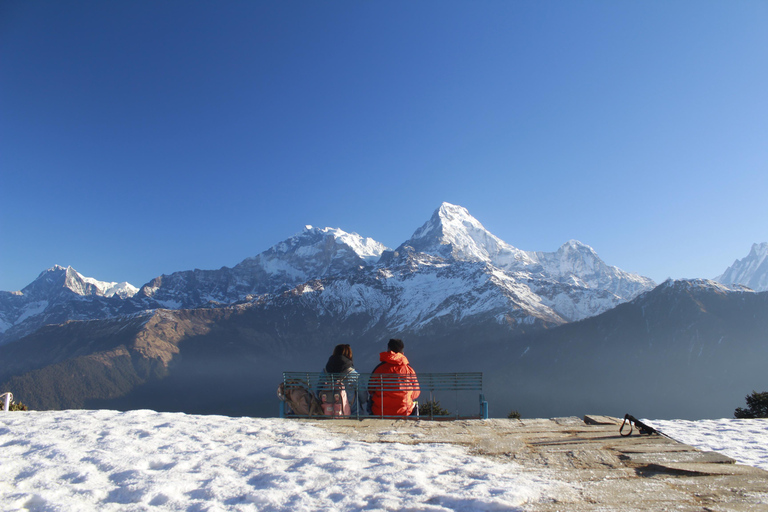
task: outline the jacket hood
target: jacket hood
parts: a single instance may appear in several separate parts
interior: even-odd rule
[[[408,360],[404,354],[388,351],[380,353],[380,361],[388,363],[393,365],[400,366],[405,366],[409,364]]]
[[[332,355],[329,359],[327,363],[325,368],[326,372],[331,373],[342,373],[349,369],[353,367],[353,362],[348,358],[342,355]]]

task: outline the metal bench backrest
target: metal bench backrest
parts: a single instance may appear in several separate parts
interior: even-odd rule
[[[488,418],[488,405],[483,396],[483,372],[454,372],[452,373],[418,373],[415,379],[408,375],[357,373],[345,380],[348,395],[355,394],[363,404],[367,399],[369,386],[381,392],[417,389],[421,392],[419,403],[434,402],[437,396],[445,397],[447,392],[454,394],[456,406],[453,413],[447,416],[437,416],[421,417],[420,419]],[[320,383],[329,379],[334,380],[341,378],[341,375],[331,375],[320,372],[283,372],[283,382],[286,389],[298,386],[302,386],[313,392],[317,391]],[[479,395],[479,414],[462,414],[459,410],[460,395],[465,395],[476,391]],[[380,415],[368,415],[362,406],[358,406],[356,417],[383,417]],[[283,413],[284,403],[281,403],[281,417]]]

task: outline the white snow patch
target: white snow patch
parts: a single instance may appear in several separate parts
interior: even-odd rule
[[[182,303],[178,301],[172,300],[157,300],[158,303],[166,309],[175,310],[179,309],[182,307]]]
[[[739,463],[763,469],[768,471],[768,419],[718,419],[693,421],[681,420],[643,420],[666,435],[678,441],[695,447],[702,450],[719,452],[734,459]]]
[[[304,284],[299,287],[298,291],[302,294],[311,293],[316,291],[312,286],[308,284]]]
[[[18,325],[24,321],[28,318],[38,315],[44,312],[48,306],[49,302],[45,300],[41,301],[31,302],[26,305],[22,314],[15,320],[14,325]]]
[[[289,263],[283,260],[276,258],[265,258],[261,260],[261,265],[265,272],[271,275],[275,275],[284,274],[296,280],[307,279],[308,277],[305,272],[296,269]]]
[[[118,283],[109,283],[111,286],[107,288],[104,292],[104,296],[108,297],[117,296],[123,299],[133,297],[137,292],[138,294],[139,289],[127,282],[122,282]]]
[[[186,510],[306,511],[315,510],[402,510],[425,511],[472,510],[507,510],[554,496],[563,485],[541,476],[534,476],[517,465],[469,455],[464,448],[453,445],[431,444],[405,445],[397,443],[369,444],[348,439],[292,420],[239,418],[163,413],[144,410],[127,412],[74,410],[18,413],[0,413],[0,491],[5,509],[104,511],[143,510],[177,511]]]

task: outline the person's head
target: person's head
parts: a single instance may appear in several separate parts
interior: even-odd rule
[[[334,348],[333,355],[336,356],[343,356],[349,359],[349,360],[353,360],[353,356],[351,346],[348,344],[339,344]]]
[[[402,340],[398,339],[390,339],[388,343],[388,350],[392,352],[398,353],[402,353],[404,348],[404,344]]]

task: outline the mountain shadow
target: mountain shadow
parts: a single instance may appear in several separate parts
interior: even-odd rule
[[[768,293],[733,291],[709,281],[669,281],[629,303],[623,304],[601,315],[518,339],[495,350],[496,356],[488,360],[489,398],[502,411],[518,409],[526,418],[591,413],[619,416],[630,413],[637,417],[690,419],[731,417],[735,408],[751,390],[768,388]]]

